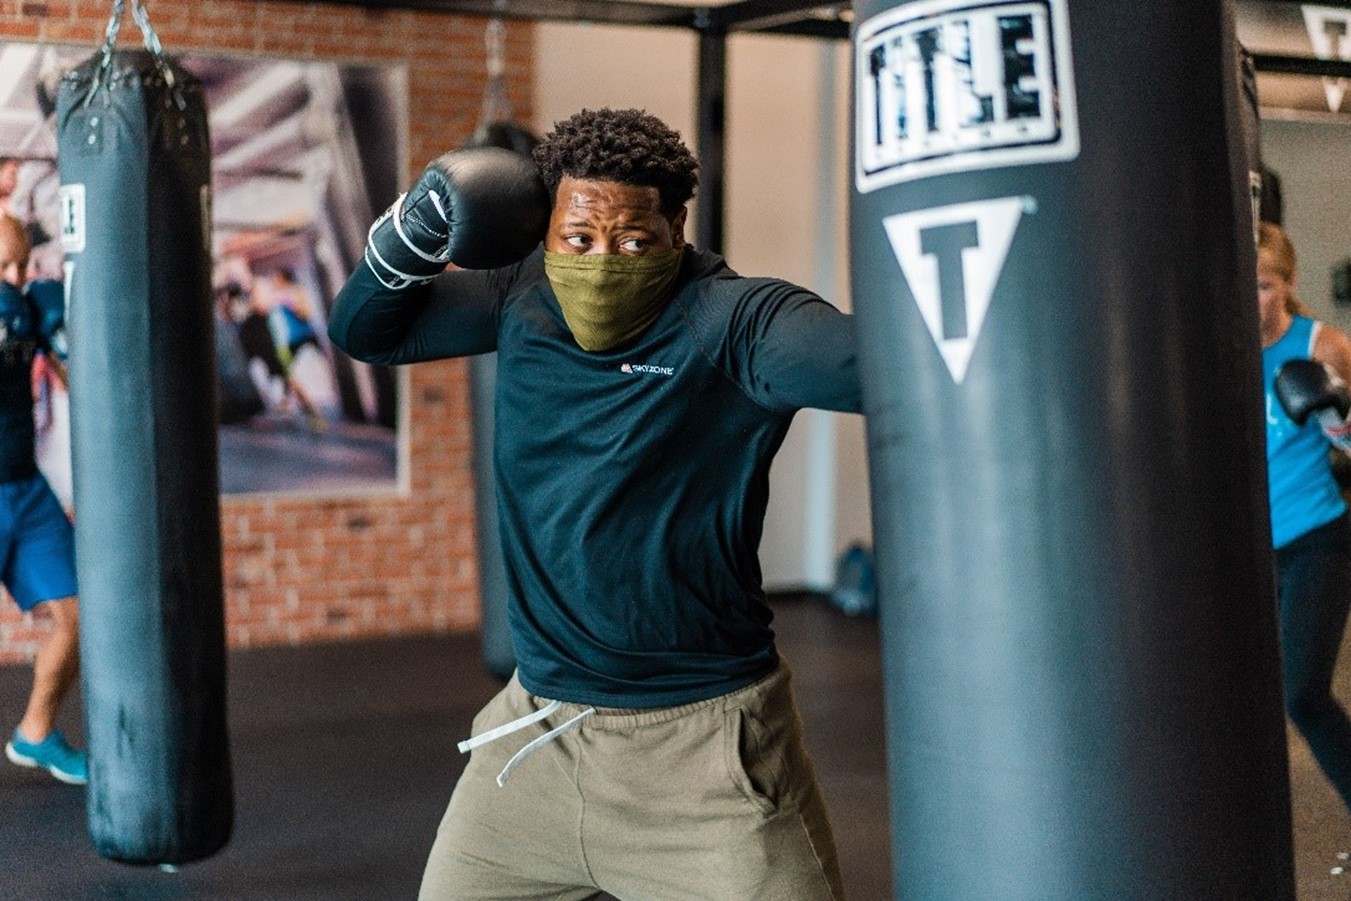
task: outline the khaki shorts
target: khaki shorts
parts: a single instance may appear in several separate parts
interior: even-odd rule
[[[598,709],[524,758],[500,788],[496,780],[507,763],[524,745],[590,708],[566,703],[542,720],[474,749],[440,826],[424,875],[419,897],[425,901],[459,901],[592,898],[604,891],[623,901],[698,899],[812,901],[843,898],[837,855],[819,786],[804,746],[787,668],[783,666],[753,685],[719,697],[678,707],[637,710]],[[474,736],[547,707],[549,702],[526,693],[515,678],[478,713],[472,726]]]

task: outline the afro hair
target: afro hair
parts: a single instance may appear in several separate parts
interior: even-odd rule
[[[597,110],[583,110],[556,124],[532,152],[551,197],[555,196],[563,176],[580,179],[608,181],[640,187],[654,187],[658,190],[662,215],[673,216],[693,197],[698,181],[698,163],[676,132],[656,117],[637,109],[617,110],[605,108]]]

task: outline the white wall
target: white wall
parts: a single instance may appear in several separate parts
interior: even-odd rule
[[[1334,262],[1351,257],[1351,160],[1351,116],[1336,120],[1285,121],[1269,117],[1261,121],[1263,161],[1280,175],[1283,199],[1284,225],[1296,249],[1298,274],[1297,296],[1321,317],[1342,329],[1351,331],[1351,306],[1335,305],[1331,298],[1331,268]]]
[[[807,287],[848,310],[848,172],[849,48],[847,42],[735,34],[728,39],[727,150],[725,180],[725,254],[731,266],[746,275],[775,275]],[[827,588],[833,581],[833,560],[852,539],[872,544],[863,418],[808,410],[799,414],[771,473],[771,502],[761,554],[768,589]],[[666,121],[696,150],[697,37],[689,30],[544,23],[538,24],[534,127],[542,133],[559,120],[584,107],[640,107]],[[688,236],[694,238],[697,197]]]

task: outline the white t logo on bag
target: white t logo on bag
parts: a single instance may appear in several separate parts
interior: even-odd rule
[[[1021,215],[1035,211],[1035,201],[1030,197],[1009,197],[922,210],[885,217],[883,223],[905,279],[925,323],[955,383],[962,384]]]

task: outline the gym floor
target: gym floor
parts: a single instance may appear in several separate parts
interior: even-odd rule
[[[212,858],[170,872],[107,862],[92,851],[85,833],[84,791],[0,761],[0,899],[23,901],[218,899],[225,901],[366,901],[415,897],[425,855],[463,761],[453,745],[467,735],[472,714],[498,687],[482,666],[477,635],[237,651],[230,657],[230,713],[236,812],[232,843]],[[890,845],[877,624],[845,616],[814,597],[775,599],[779,645],[791,664],[809,743],[835,824],[847,891],[853,901],[880,901],[890,897]],[[1299,901],[1347,901],[1351,896],[1351,863],[1338,857],[1351,849],[1351,822],[1299,738],[1291,736],[1291,756]],[[0,667],[0,712],[16,720],[29,687],[28,667]],[[1344,659],[1338,673],[1339,696],[1351,699],[1351,660]],[[62,726],[78,737],[78,706],[64,713]],[[990,873],[991,897],[997,897],[998,873]]]

